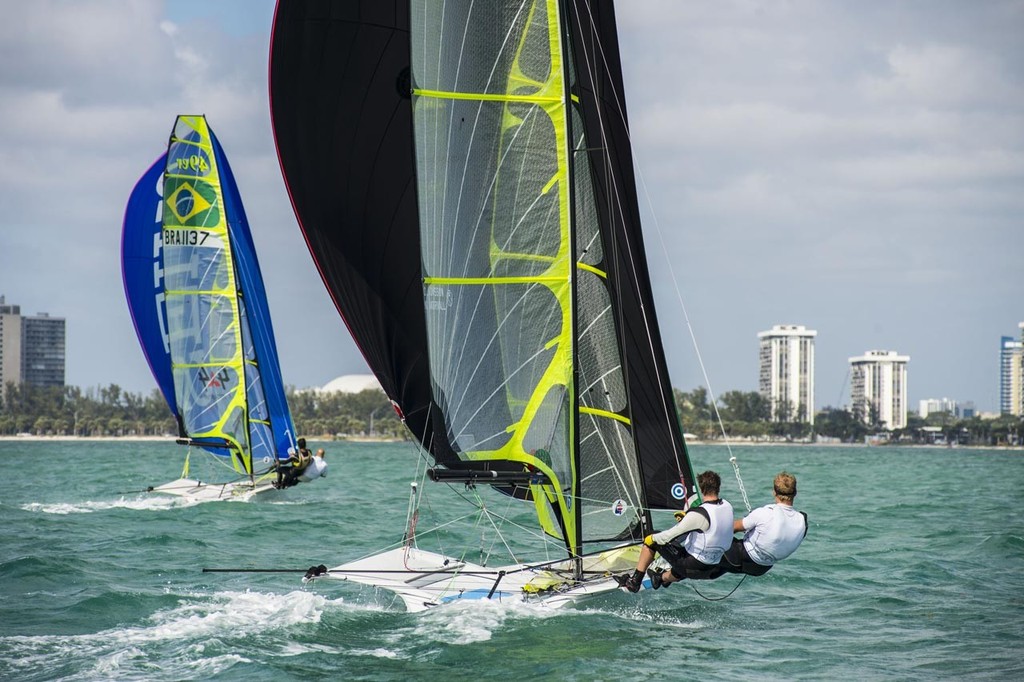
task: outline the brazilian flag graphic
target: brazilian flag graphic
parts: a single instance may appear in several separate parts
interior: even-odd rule
[[[180,178],[166,177],[164,191],[165,200],[163,221],[165,226],[170,227],[176,226],[189,227],[212,228],[218,226],[221,220],[215,187],[204,181],[193,178]]]

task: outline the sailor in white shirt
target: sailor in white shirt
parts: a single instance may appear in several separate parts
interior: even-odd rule
[[[807,533],[808,523],[806,513],[795,510],[792,505],[797,492],[797,481],[795,476],[786,472],[781,472],[774,478],[773,485],[776,503],[767,505],[754,510],[745,517],[734,522],[734,532],[745,532],[744,538],[734,540],[718,565],[718,570],[713,577],[718,577],[724,573],[740,573],[756,576],[763,575],[776,563],[790,556],[799,547]]]
[[[653,589],[667,587],[673,582],[684,579],[709,579],[731,542],[733,525],[733,509],[730,503],[718,497],[721,481],[719,475],[713,471],[705,471],[696,478],[704,500],[700,506],[685,513],[677,512],[676,516],[679,521],[675,526],[645,538],[637,566],[633,573],[615,576],[620,586],[632,592],[638,592],[646,573],[650,577]],[[655,557],[658,553],[672,566],[670,571],[647,570]]]
[[[316,455],[310,459],[310,462],[298,476],[298,480],[304,482],[308,482],[320,477],[325,477],[327,471],[328,465],[324,459],[325,452],[322,448],[317,450]]]

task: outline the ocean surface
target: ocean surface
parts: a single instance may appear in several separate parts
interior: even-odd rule
[[[753,507],[770,502],[772,475],[784,468],[799,476],[797,507],[809,513],[810,532],[800,551],[762,577],[675,585],[669,590],[611,594],[568,609],[476,601],[410,614],[387,592],[330,579],[302,585],[300,571],[317,564],[337,565],[401,539],[417,456],[414,445],[384,443],[313,443],[328,449],[329,478],[244,502],[186,503],[137,491],[178,477],[185,448],[164,442],[0,441],[4,485],[0,494],[0,680],[584,680],[685,679],[764,680],[1024,680],[1024,452],[969,449],[785,446],[733,448]],[[725,447],[694,445],[695,470],[716,469],[723,477],[723,494],[741,512],[744,508]],[[202,567],[300,569],[292,573],[203,573]],[[447,513],[444,490],[430,490],[430,513]],[[465,544],[493,543],[493,537],[469,535]]]

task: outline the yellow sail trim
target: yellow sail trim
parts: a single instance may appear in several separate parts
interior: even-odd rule
[[[547,96],[521,95],[494,93],[471,93],[418,89],[413,89],[413,94],[417,96],[439,99],[502,102],[513,103],[517,102],[542,104],[547,103],[561,104],[561,97]]]
[[[542,276],[500,277],[479,277],[469,278],[447,277],[425,277],[423,281],[427,284],[460,285],[492,285],[546,283],[563,282],[565,277],[547,275]]]
[[[607,273],[597,268],[583,262],[577,262],[577,268],[590,272],[604,279],[608,278],[607,277]]]
[[[631,420],[624,416],[613,412],[585,406],[580,406],[579,411],[583,413],[606,418],[614,419],[627,425],[631,425]]]
[[[202,225],[202,230],[220,237],[226,277],[223,288],[208,290],[173,290],[165,292],[167,296],[195,297],[212,296],[220,297],[217,305],[228,305],[232,321],[225,330],[234,336],[234,351],[230,356],[215,363],[191,363],[172,356],[172,372],[176,375],[175,384],[180,385],[179,372],[198,367],[213,366],[230,368],[236,372],[238,380],[214,425],[208,429],[189,433],[192,438],[216,438],[226,440],[239,456],[231,458],[234,468],[241,473],[252,474],[251,450],[248,429],[244,427],[247,410],[243,348],[235,271],[230,245],[219,172],[209,129],[204,116],[179,116],[170,143],[196,147],[202,163],[197,167],[203,172],[190,175],[165,170],[164,209],[164,224],[168,229],[189,228],[187,224],[167,225],[167,215],[186,220],[211,207],[217,209],[218,221],[213,225]],[[205,206],[194,207],[186,216],[180,216],[173,201],[182,187],[170,191],[166,178],[180,178],[205,183],[213,190],[215,201]],[[181,124],[195,132],[198,139],[189,141],[177,135]],[[238,434],[231,432],[227,425],[232,418],[243,426]]]
[[[472,285],[513,284],[561,281],[560,276],[500,277],[456,278],[452,277],[425,277],[423,281],[427,284],[459,285],[461,284]],[[554,263],[557,258],[553,257],[527,254],[519,254],[501,251],[492,241],[492,256],[499,254],[502,260],[526,260],[540,262]],[[607,278],[606,272],[581,261],[577,261],[576,267],[594,274],[603,279]]]

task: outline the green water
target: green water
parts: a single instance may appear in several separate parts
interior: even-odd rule
[[[417,454],[410,444],[327,444],[329,478],[250,501],[193,505],[131,491],[178,477],[184,449],[164,442],[0,442],[5,484],[0,499],[0,680],[434,680],[631,680],[635,679],[824,680],[1023,679],[1024,667],[1017,648],[1024,639],[1024,454],[986,450],[788,447],[734,448],[753,506],[769,502],[771,475],[785,467],[799,476],[797,506],[810,514],[810,534],[798,553],[762,578],[749,578],[727,599],[710,602],[685,584],[637,595],[618,593],[566,610],[472,601],[409,615],[388,593],[332,580],[302,586],[300,573],[202,573],[202,567],[305,567],[343,563],[401,539]],[[724,447],[694,446],[695,468],[721,472],[725,497],[744,509]],[[707,599],[721,598],[737,585],[738,578],[731,575],[712,583],[693,583]],[[441,514],[456,495],[428,482],[430,512]],[[477,551],[495,540],[483,530],[448,537]]]

